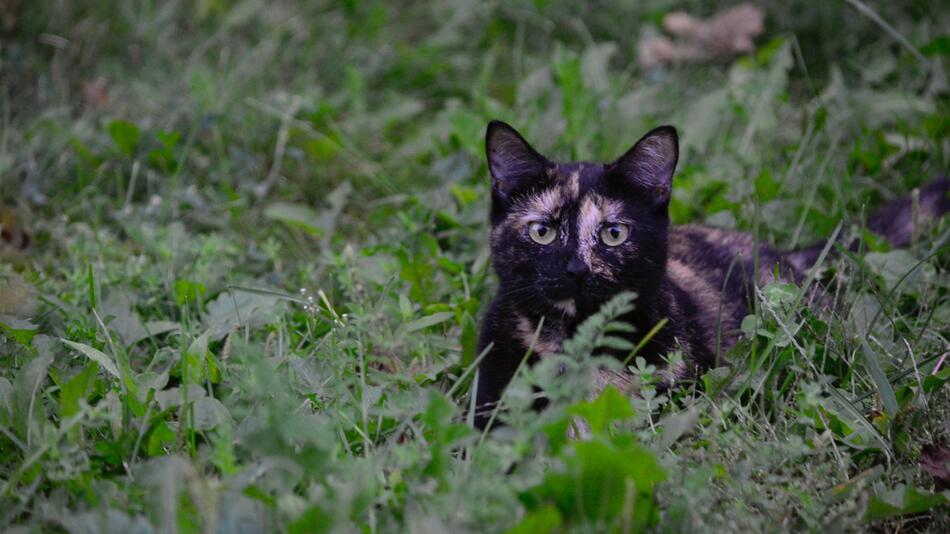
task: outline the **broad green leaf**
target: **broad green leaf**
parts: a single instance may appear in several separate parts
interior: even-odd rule
[[[264,212],[265,216],[273,220],[279,221],[291,226],[299,228],[314,236],[319,237],[324,235],[323,222],[320,215],[314,210],[308,206],[283,202],[275,202],[267,207]]]
[[[229,476],[235,474],[238,470],[238,461],[235,455],[234,448],[234,442],[231,425],[221,425],[216,431],[210,434],[210,439],[212,446],[212,451],[210,459],[213,465],[219,469],[224,474]]]
[[[663,434],[660,443],[660,448],[665,449],[671,445],[691,429],[694,427],[699,417],[699,411],[694,407],[685,411],[670,415],[661,420],[659,424],[663,429]]]
[[[937,373],[928,375],[924,380],[923,387],[924,392],[929,394],[934,392],[945,385],[950,379],[950,365],[947,365]]]
[[[20,431],[21,438],[26,438],[33,430],[47,423],[44,401],[42,395],[42,385],[47,377],[48,370],[53,361],[53,354],[46,352],[34,357],[17,371],[13,384],[13,410],[12,417],[15,428]]]
[[[933,265],[926,262],[922,263],[906,249],[898,249],[888,252],[868,252],[863,259],[870,269],[884,279],[885,285],[889,291],[896,289],[899,294],[913,294],[918,292],[927,285],[934,281],[936,274]]]
[[[14,388],[12,383],[6,377],[0,377],[0,411],[0,422],[5,422],[5,424],[9,424],[10,416],[11,418],[15,408]]]
[[[168,426],[164,421],[160,421],[152,428],[149,434],[146,449],[148,456],[152,457],[159,456],[163,456],[167,454],[165,448],[173,446],[176,440],[176,435]]]
[[[472,364],[477,356],[478,326],[471,314],[464,312],[462,318],[462,332],[460,338],[460,342],[462,351],[461,356],[461,367],[466,368]]]
[[[96,361],[91,361],[82,370],[61,386],[59,395],[60,401],[59,406],[61,419],[67,419],[79,412],[80,406],[80,402],[85,400],[92,391],[99,365]]]
[[[894,489],[880,495],[872,496],[865,514],[865,519],[869,521],[876,521],[904,515],[917,514],[938,506],[942,506],[948,504],[948,499],[944,494],[921,491],[911,486],[899,486]]]
[[[272,318],[278,304],[278,298],[250,292],[231,290],[224,291],[216,298],[207,304],[207,312],[203,319],[204,326],[207,330],[208,341],[217,341],[238,327],[245,325],[254,327],[264,324]]]
[[[29,347],[33,337],[37,334],[38,326],[27,320],[21,319],[6,315],[0,315],[0,331],[11,337],[21,344],[25,346]]]
[[[149,321],[144,324],[143,330],[139,336],[131,337],[129,344],[133,345],[141,340],[167,333],[177,331],[180,327],[179,323],[172,321],[159,320],[155,321]]]
[[[866,337],[861,336],[860,340],[865,359],[866,366],[877,388],[883,404],[888,415],[892,418],[896,416],[899,409],[898,403],[893,388],[884,371],[881,365],[877,355],[871,348],[867,341]]]
[[[184,402],[186,395],[189,402],[193,402],[208,395],[201,385],[192,383],[186,386],[170,388],[155,392],[154,399],[158,404],[160,409],[163,410],[180,406]]]
[[[424,470],[426,474],[442,480],[450,474],[451,466],[452,450],[462,438],[472,435],[472,430],[469,426],[455,422],[453,418],[457,408],[455,404],[441,393],[430,389],[425,410],[422,415],[422,421],[425,425],[425,432],[428,445],[430,459]]]
[[[402,328],[402,332],[406,334],[410,333],[443,323],[452,319],[456,316],[454,312],[438,312],[407,323]]]
[[[118,119],[109,122],[108,127],[109,134],[118,149],[122,152],[129,156],[133,156],[139,141],[140,135],[139,129],[136,125],[124,120]]]
[[[122,378],[114,361],[107,355],[97,349],[90,346],[61,338],[61,341],[68,346],[78,351],[97,363],[105,370],[116,378]]]
[[[591,432],[595,435],[608,433],[610,423],[623,420],[633,416],[634,412],[629,399],[620,393],[612,386],[607,386],[597,399],[591,402],[581,402],[567,409],[568,414],[579,416],[586,420],[590,427]]]
[[[331,531],[334,522],[332,514],[327,513],[320,505],[312,505],[286,527],[289,534],[322,534]]]
[[[180,306],[189,303],[196,303],[202,301],[206,292],[206,288],[204,284],[185,279],[177,279],[173,286],[174,301]]]
[[[591,441],[576,442],[564,450],[560,464],[546,474],[542,483],[522,493],[519,497],[529,510],[555,505],[569,524],[585,522],[617,522],[625,506],[633,505],[628,511],[632,514],[633,525],[639,531],[656,522],[658,510],[653,500],[654,487],[667,477],[653,453],[639,445],[629,442],[614,445],[596,438]]]
[[[530,512],[514,527],[508,530],[506,534],[524,534],[547,533],[557,532],[562,526],[563,520],[560,511],[554,505],[547,505]]]
[[[63,529],[74,533],[91,533],[120,532],[126,534],[152,534],[155,530],[144,515],[131,516],[120,510],[105,506],[85,512],[62,516],[56,519],[61,524],[69,527]]]
[[[183,354],[182,379],[183,383],[188,384],[202,384],[207,374],[208,350],[208,332],[205,332],[193,340]]]
[[[104,319],[109,316],[108,326],[118,334],[124,345],[130,346],[150,337],[173,331],[179,328],[178,323],[170,321],[151,321],[144,323],[134,308],[129,292],[120,290],[110,292],[107,298],[102,302],[101,307]]]
[[[854,296],[849,313],[848,320],[858,337],[866,337],[871,334],[886,338],[890,336],[890,321],[880,321],[881,316],[879,315],[881,307],[878,299],[869,293],[863,292]],[[872,324],[876,317],[878,319],[876,323]]]
[[[169,377],[169,370],[165,370],[161,372],[151,371],[145,371],[134,376],[133,380],[136,386],[137,398],[141,403],[145,403],[148,399],[152,391],[159,392],[167,385]]]
[[[230,421],[229,413],[227,409],[221,402],[214,398],[210,397],[203,397],[192,403],[192,419],[193,429],[199,431],[207,431],[215,428]]]
[[[600,339],[599,347],[627,352],[632,351],[635,347],[635,345],[629,341],[623,338],[615,336],[605,336]]]

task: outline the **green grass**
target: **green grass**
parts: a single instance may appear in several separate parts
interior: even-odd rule
[[[707,222],[739,228],[781,247],[810,244],[840,231],[856,231],[872,209],[946,172],[950,158],[947,78],[949,10],[940,3],[765,2],[767,31],[754,54],[728,61],[644,71],[635,63],[639,37],[655,32],[672,2],[465,2],[417,3],[104,0],[97,2],[22,2],[17,28],[0,40],[0,190],[5,228],[13,220],[33,237],[25,250],[0,244],[0,530],[101,531],[506,531],[740,531],[949,530],[948,493],[920,463],[950,441],[950,362],[937,366],[950,347],[949,223],[924,230],[909,250],[892,250],[872,238],[860,253],[828,256],[819,275],[837,304],[826,310],[803,305],[803,289],[781,285],[762,287],[743,342],[728,356],[735,365],[713,370],[696,386],[657,396],[645,361],[630,362],[644,394],[629,401],[612,391],[590,398],[598,345],[611,344],[612,316],[637,301],[621,296],[589,324],[563,357],[521,372],[505,394],[504,428],[484,436],[470,427],[478,316],[496,286],[487,262],[487,183],[481,138],[489,118],[509,120],[545,153],[561,158],[611,159],[651,127],[666,122],[679,127],[683,144],[671,211],[676,222]],[[551,397],[551,408],[539,414],[529,410],[535,386]],[[565,439],[575,416],[589,423],[585,440]],[[704,16],[723,6],[691,0],[681,7]],[[854,6],[869,8],[890,26],[886,30]]]

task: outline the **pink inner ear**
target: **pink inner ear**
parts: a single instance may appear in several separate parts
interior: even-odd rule
[[[672,127],[664,126],[651,131],[642,138],[625,154],[614,163],[616,167],[626,181],[632,185],[645,188],[656,196],[657,201],[664,202],[669,200],[673,173],[678,159],[678,141],[676,131]]]
[[[545,177],[545,170],[548,165],[548,161],[535,150],[512,128],[506,124],[492,122],[489,127],[486,137],[486,150],[489,167],[493,180],[493,189],[505,194],[509,194],[528,183]]]

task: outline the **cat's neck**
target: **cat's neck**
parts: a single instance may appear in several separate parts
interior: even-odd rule
[[[676,335],[672,324],[681,313],[671,289],[673,284],[669,277],[665,274],[652,283],[648,289],[640,291],[634,303],[634,309],[618,319],[632,325],[635,330],[629,338],[638,345],[644,336],[651,332],[651,338],[642,348],[640,353],[649,360],[658,355],[665,354],[677,345]],[[574,333],[578,325],[598,310],[578,310],[576,315],[566,313],[562,310],[550,305],[539,305],[535,303],[521,303],[509,302],[509,308],[522,337],[530,338],[536,330],[541,340],[558,340],[569,339]],[[656,331],[654,327],[666,320],[663,327]]]

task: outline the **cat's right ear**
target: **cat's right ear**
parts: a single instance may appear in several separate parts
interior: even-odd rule
[[[539,181],[547,179],[547,172],[554,165],[535,150],[513,127],[501,121],[493,120],[488,125],[486,133],[486,156],[492,179],[492,190],[494,195],[505,200],[514,193],[535,184]]]
[[[678,159],[678,134],[673,126],[661,126],[652,130],[642,137],[635,145],[616,161],[608,166],[607,174],[617,177],[628,189],[649,195],[660,206],[667,206],[671,197],[672,179]]]

